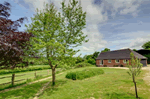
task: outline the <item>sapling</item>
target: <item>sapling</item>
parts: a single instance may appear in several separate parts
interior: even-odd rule
[[[135,85],[135,88],[136,98],[138,98],[137,88],[136,84],[135,77],[139,75],[141,71],[141,69],[143,66],[144,65],[139,62],[142,60],[137,58],[137,56],[136,58],[132,52],[130,54],[131,61],[131,65],[129,65],[129,61],[128,61],[126,66],[130,69],[129,70],[127,73],[132,77],[134,85]]]

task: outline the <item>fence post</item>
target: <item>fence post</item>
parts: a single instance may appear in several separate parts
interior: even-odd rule
[[[36,70],[35,72],[35,79],[36,77]]]

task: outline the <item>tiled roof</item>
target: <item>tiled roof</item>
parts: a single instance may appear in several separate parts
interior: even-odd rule
[[[105,52],[100,53],[98,57],[95,59],[130,59],[130,53],[133,52],[134,56],[139,58],[142,59],[147,59],[147,58],[140,54],[128,48],[129,49],[123,49],[111,51]]]

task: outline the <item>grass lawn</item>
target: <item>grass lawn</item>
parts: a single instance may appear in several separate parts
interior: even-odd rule
[[[89,99],[93,97],[96,99],[136,99],[135,96],[134,84],[133,83],[131,77],[125,72],[129,70],[126,70],[122,69],[106,68],[100,68],[104,70],[105,74],[100,75],[89,78],[83,80],[79,80],[75,81],[74,80],[66,79],[65,76],[67,73],[67,71],[64,72],[64,73],[58,76],[56,74],[56,86],[53,88],[49,85],[41,95],[39,95],[39,99]],[[33,98],[38,91],[43,87],[41,86],[50,80],[46,80],[46,81],[39,82],[34,84],[23,87],[20,89],[18,89],[10,91],[4,93],[0,93],[0,98],[5,99],[29,99]],[[136,82],[137,80],[138,94],[140,98],[141,99],[150,99],[149,92],[150,94],[150,86],[146,85],[142,78],[147,71],[142,71],[140,75],[137,77]],[[69,71],[73,71],[86,69],[84,68],[78,68],[77,69],[67,70]],[[99,67],[95,67],[95,68],[99,68],[100,69]]]
[[[29,71],[27,72],[15,73],[15,75],[20,75],[27,74],[27,75],[15,77],[15,81],[17,80],[26,79],[26,80],[21,81],[17,82],[15,82],[15,85],[25,83],[27,81],[27,78],[32,80],[33,79],[35,78],[35,71]],[[46,70],[40,70],[36,71],[36,75],[41,77],[37,77],[39,78],[43,78],[44,76],[50,76],[52,75],[51,70],[52,69],[48,69]],[[7,78],[1,79],[0,80],[0,84],[10,82],[11,81],[11,77],[9,78]],[[11,85],[12,84],[8,84],[4,85],[0,85],[0,90],[5,88]],[[11,74],[6,74],[4,75],[0,75],[0,78],[2,77],[11,76],[13,75]],[[59,68],[58,68],[57,71],[61,69]],[[48,70],[49,70],[49,75],[48,74]]]

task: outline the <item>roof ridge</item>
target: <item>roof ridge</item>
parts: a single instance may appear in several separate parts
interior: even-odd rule
[[[118,50],[106,51],[109,52],[115,51],[126,50],[130,48],[128,48],[124,49],[120,49]],[[103,53],[105,52],[100,52]]]
[[[143,50],[150,50],[150,49],[140,49],[136,51]]]
[[[131,50],[131,52],[134,54],[135,57],[137,56],[134,53],[135,53],[143,57],[146,58],[146,57],[140,54],[138,52]],[[133,53],[133,52],[135,52]],[[133,51],[133,52],[132,52]]]
[[[130,48],[127,48],[125,49],[113,50],[114,51],[126,50]]]

